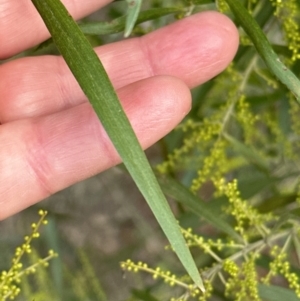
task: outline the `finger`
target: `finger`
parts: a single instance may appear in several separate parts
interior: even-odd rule
[[[238,36],[237,31],[230,19],[216,12],[205,12],[187,18],[152,33],[141,38],[131,39],[98,48],[97,51],[115,87],[119,88],[142,79],[161,74],[174,76],[180,78],[191,88],[204,82],[215,76],[227,66],[235,54],[238,44]],[[2,95],[0,99],[0,119],[1,123],[23,118],[48,114],[77,105],[85,101],[85,97],[62,58],[53,56],[20,59],[6,64],[0,67],[0,88]]]
[[[0,131],[1,146],[0,151],[0,220],[5,218],[62,189],[72,184],[102,171],[120,162],[120,159],[105,131],[100,124],[91,107],[87,102],[78,106],[47,116],[12,122],[1,126]],[[128,116],[143,147],[146,148],[165,135],[180,122],[190,109],[190,93],[185,84],[175,78],[167,77],[155,77],[137,82],[120,90],[119,95]]]
[[[0,59],[3,59],[18,53],[39,43],[49,37],[49,33],[37,11],[30,0],[0,0],[0,41],[2,41],[0,51]],[[62,0],[68,10],[75,19],[79,19],[106,5],[108,3],[112,0]]]

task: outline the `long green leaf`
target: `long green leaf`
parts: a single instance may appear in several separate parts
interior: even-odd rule
[[[246,8],[243,5],[241,1],[233,0],[226,0],[230,8],[237,19],[245,31],[249,36],[252,41],[258,52],[269,68],[278,78],[282,83],[286,85],[289,90],[294,94],[299,104],[300,102],[300,82],[293,72],[288,69],[273,50],[271,45],[265,35],[256,21],[250,14]]]
[[[299,301],[299,298],[294,291],[282,287],[276,286],[259,284],[259,295],[263,300],[268,301]]]
[[[265,161],[254,148],[251,148],[242,143],[238,140],[231,136],[225,133],[224,132],[223,136],[233,147],[233,148],[237,150],[239,154],[241,154],[245,159],[253,164],[260,170],[266,174],[270,173],[269,172],[269,167],[267,163]]]
[[[104,35],[113,34],[121,32],[125,30],[126,21],[127,15],[122,16],[107,22],[97,22],[79,23],[79,26],[82,32],[87,35]],[[182,13],[185,9],[178,7],[164,7],[160,8],[152,8],[148,10],[142,11],[140,12],[136,21],[136,25],[141,23],[159,18],[168,15],[176,13]],[[52,44],[52,38],[49,39],[41,43],[38,48],[34,49],[34,53]]]
[[[241,241],[241,237],[237,233],[226,220],[221,217],[220,215],[215,213],[212,208],[209,207],[202,201],[196,196],[192,194],[190,190],[177,181],[168,176],[162,176],[158,178],[159,182],[165,194],[184,205],[191,209],[195,213],[199,216],[203,218],[209,223],[218,229],[226,233],[230,236],[238,241]]]
[[[80,23],[79,26],[83,33],[91,35],[103,35],[117,33],[125,30],[126,20],[127,16],[122,16],[108,22],[98,22]],[[175,13],[183,12],[183,8],[173,7],[165,7],[163,8],[154,8],[140,12],[136,21],[135,24],[138,24],[164,16]]]
[[[43,19],[52,36],[54,42],[64,58],[73,74],[84,92],[87,96],[92,106],[121,157],[124,163],[135,182],[147,201],[151,209],[169,240],[172,247],[190,276],[198,287],[204,291],[203,283],[191,254],[181,233],[175,218],[164,196],[148,161],[136,137],[128,119],[124,112],[107,74],[104,69],[98,57],[76,23],[59,0],[31,0]]]

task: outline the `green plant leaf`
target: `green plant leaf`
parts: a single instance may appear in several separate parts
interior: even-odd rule
[[[258,52],[268,67],[287,88],[293,93],[297,100],[300,104],[300,82],[293,72],[287,68],[274,51],[265,35],[256,21],[250,14],[246,8],[243,5],[241,1],[231,0],[226,0],[231,10],[241,25],[252,41]]]
[[[141,8],[142,0],[126,0],[126,1],[128,5],[126,22],[125,29],[124,37],[128,37],[131,33],[134,27],[139,14]]]
[[[193,0],[192,2],[191,0],[192,4],[196,5],[200,5],[212,3],[215,1],[213,0]]]
[[[117,33],[123,31],[125,28],[126,20],[127,16],[122,16],[109,22],[98,22],[80,23],[79,26],[84,34],[95,35],[103,35]],[[136,21],[135,24],[139,24],[144,22],[162,17],[171,14],[178,13],[184,11],[180,8],[170,7],[163,8],[155,8],[143,11],[140,12]]]
[[[223,136],[238,152],[240,154],[247,160],[252,163],[260,170],[267,174],[269,173],[269,168],[267,162],[260,156],[258,152],[254,151],[256,150],[252,148],[250,148],[233,137],[225,133],[224,132]]]
[[[278,286],[266,285],[260,284],[259,287],[259,294],[262,299],[266,301],[299,301],[299,298],[294,291],[284,288]]]
[[[104,35],[113,34],[121,32],[125,29],[125,25],[127,16],[124,15],[113,20],[108,22],[97,22],[79,23],[79,26],[82,32],[87,35]],[[170,14],[179,13],[185,11],[181,8],[177,7],[165,7],[161,8],[154,8],[140,12],[136,21],[136,25],[141,23],[159,18]],[[53,44],[52,38],[49,39],[41,43],[37,48],[33,50],[34,55],[39,51],[40,51],[46,47]]]
[[[243,170],[240,174],[238,178],[238,184],[242,199],[249,199],[255,195],[260,193],[268,189],[271,189],[272,185],[276,185],[277,179],[268,176],[260,171],[256,169],[250,168],[246,168],[244,173],[244,171]]]
[[[266,199],[256,208],[262,213],[274,212],[280,210],[280,211],[284,210],[284,207],[294,202],[295,202],[296,196],[295,194],[278,194]],[[276,183],[275,181],[274,184]]]
[[[160,301],[152,295],[151,294],[148,290],[142,290],[132,289],[132,295],[137,298],[139,299],[137,300],[144,301]]]
[[[172,198],[178,202],[186,206],[199,216],[218,229],[226,233],[240,242],[241,238],[228,222],[219,215],[214,212],[213,208],[208,206],[184,186],[177,181],[172,178],[168,176],[161,176],[157,178],[165,194]]]
[[[104,69],[98,57],[85,37],[60,0],[32,0],[33,3],[44,21],[52,36],[53,40],[88,99],[119,154],[123,160],[124,164],[133,178],[136,184],[145,198],[167,237],[172,247],[190,276],[198,287],[204,291],[203,283],[197,268],[180,230],[176,220],[164,196],[148,161],[136,137],[128,119],[124,112],[107,74]]]

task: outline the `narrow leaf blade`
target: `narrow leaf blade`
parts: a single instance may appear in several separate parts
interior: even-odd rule
[[[125,30],[124,37],[128,37],[131,33],[133,29],[138,18],[139,13],[141,8],[142,0],[126,0],[126,1],[128,4],[128,10],[127,14]]]
[[[168,176],[162,176],[158,178],[161,186],[165,194],[184,205],[191,209],[196,214],[204,219],[216,228],[224,232],[233,237],[239,241],[242,239],[237,233],[226,220],[222,218],[219,214],[215,214],[215,212],[196,196],[191,193],[187,188],[177,181]]]
[[[105,70],[96,54],[76,23],[59,0],[31,0],[34,4],[44,21],[52,36],[53,40],[88,99],[121,157],[125,165],[150,207],[180,260],[192,279],[199,288],[204,291],[203,283],[191,254],[181,233],[178,224],[164,196],[148,161],[136,137],[128,119],[121,105]]]
[[[252,163],[260,170],[267,174],[268,174],[269,170],[268,164],[265,161],[259,154],[259,153],[254,150],[256,149],[250,148],[236,139],[234,137],[224,133],[223,135],[224,137],[233,147],[235,149],[248,161]]]
[[[299,301],[299,299],[295,292],[289,289],[277,286],[267,285],[260,284],[259,287],[259,294],[262,299],[266,301],[281,301],[285,300],[292,301]]]
[[[127,16],[122,16],[108,22],[98,22],[80,23],[79,26],[83,33],[91,35],[103,35],[117,33],[125,30]],[[140,12],[136,21],[135,24],[139,24],[147,21],[152,20],[171,14],[178,13],[184,11],[180,8],[176,7],[164,7],[162,8],[154,8]]]

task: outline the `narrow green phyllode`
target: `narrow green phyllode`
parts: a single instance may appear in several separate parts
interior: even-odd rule
[[[300,103],[300,82],[296,75],[283,64],[278,56],[274,51],[271,45],[263,32],[254,18],[250,14],[240,1],[234,0],[226,0],[227,3],[235,16],[241,25],[252,41],[258,52],[268,67],[273,73],[294,95],[298,103]]]
[[[96,22],[80,23],[79,26],[81,30],[84,34],[93,35],[104,35],[116,33],[123,31],[125,29],[128,16],[124,15],[111,21],[101,22]],[[152,20],[171,14],[184,12],[184,9],[177,7],[161,7],[159,8],[154,8],[140,12],[135,23],[135,25],[148,21]]]
[[[126,23],[125,28],[124,37],[128,37],[131,33],[133,29],[138,18],[139,13],[141,8],[142,2],[142,0],[126,0],[128,7],[127,12]]]
[[[52,36],[53,40],[88,99],[105,129],[128,170],[147,202],[168,239],[172,247],[190,276],[197,286],[204,292],[203,283],[191,254],[182,235],[176,220],[164,196],[148,161],[123,110],[121,105],[110,81],[98,57],[76,23],[59,0],[32,0],[32,1],[45,23]]]

